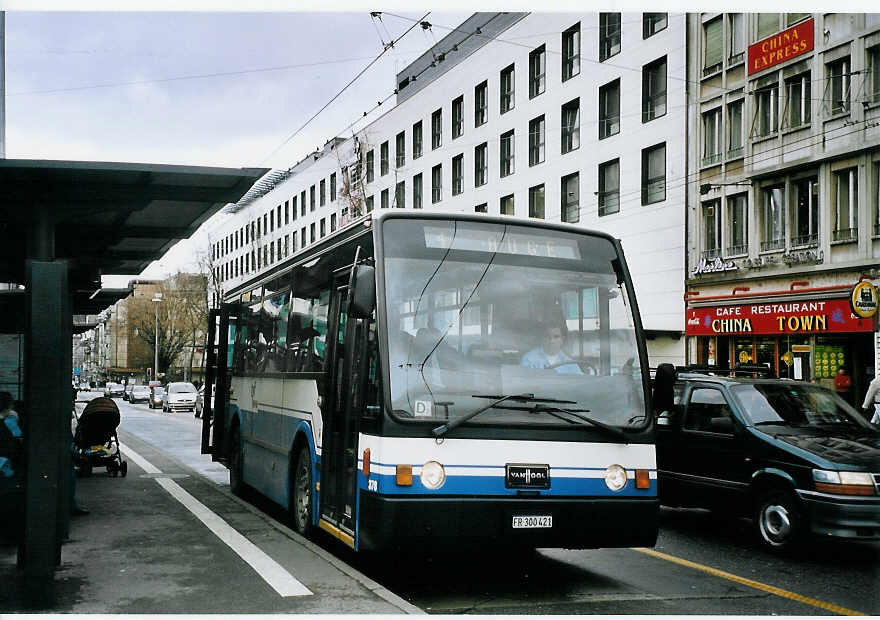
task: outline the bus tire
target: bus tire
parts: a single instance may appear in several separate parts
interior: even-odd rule
[[[313,488],[311,460],[308,448],[304,445],[299,451],[294,462],[294,473],[292,485],[291,504],[291,514],[294,527],[297,532],[304,536],[309,536],[311,529],[313,497],[312,492]]]
[[[230,489],[235,496],[243,497],[245,493],[245,485],[243,481],[243,463],[240,431],[237,425],[233,429],[230,438],[229,463],[229,467]]]

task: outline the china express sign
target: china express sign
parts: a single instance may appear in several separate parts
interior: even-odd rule
[[[794,302],[775,302],[687,309],[686,335],[760,334],[869,332],[873,330],[873,320],[856,316],[852,313],[847,299]]]
[[[813,50],[814,46],[814,20],[810,19],[749,46],[748,51],[748,74],[750,75],[791,59]]]

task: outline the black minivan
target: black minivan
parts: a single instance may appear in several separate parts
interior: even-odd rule
[[[880,540],[880,432],[833,392],[814,384],[792,380],[722,376],[684,371],[674,381],[674,398],[655,398],[656,402],[669,404],[656,413],[658,482],[661,505],[706,508],[719,512],[753,517],[759,541],[775,550],[788,549],[809,535],[865,540]]]

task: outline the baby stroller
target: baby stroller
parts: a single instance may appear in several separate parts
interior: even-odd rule
[[[114,477],[118,475],[127,476],[127,463],[122,459],[116,430],[120,422],[120,414],[116,404],[111,398],[99,397],[89,401],[79,418],[74,437],[73,461],[82,475],[90,475],[93,467],[105,466],[108,473]]]

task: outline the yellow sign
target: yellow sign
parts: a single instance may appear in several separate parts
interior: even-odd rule
[[[857,316],[863,318],[871,318],[877,313],[878,305],[878,292],[876,287],[868,281],[861,281],[855,285],[851,291],[850,302],[853,313]]]
[[[744,364],[750,361],[751,359],[751,355],[746,351],[741,351],[739,354],[739,361]]]
[[[786,363],[785,364],[790,366],[792,363],[792,357],[793,357],[791,352],[786,352],[781,356],[781,360]]]

